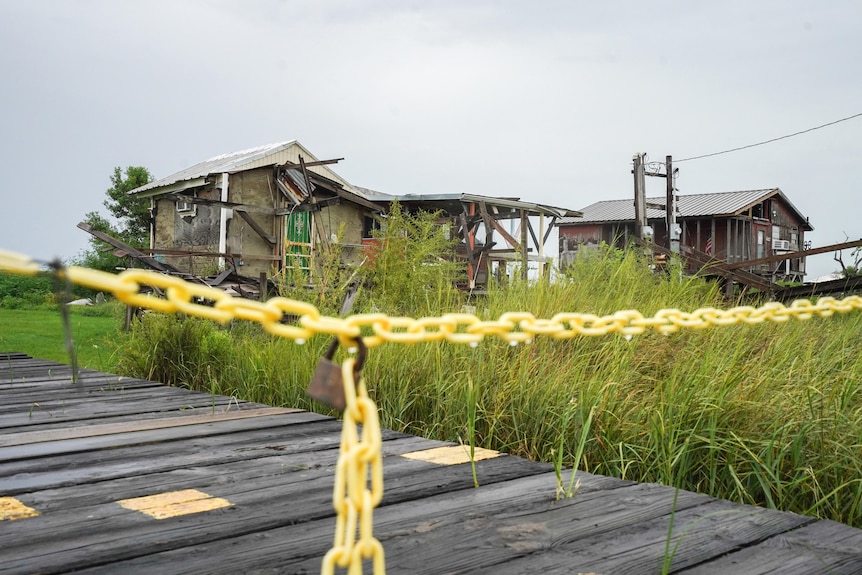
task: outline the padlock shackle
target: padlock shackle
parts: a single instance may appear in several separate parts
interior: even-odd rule
[[[325,351],[324,357],[329,360],[334,360],[334,356],[339,344],[339,339],[336,335],[333,339],[327,348],[326,353]]]
[[[358,379],[365,362],[367,355],[367,347],[364,343],[362,337],[357,337],[347,341],[349,341],[356,345],[357,353],[356,363],[354,365],[354,377]],[[337,335],[329,345],[324,355],[325,358],[329,360],[334,360],[335,353],[341,340]]]
[[[354,365],[354,378],[358,380],[360,374],[365,362],[367,355],[367,347],[364,343],[362,337],[356,337],[355,340],[358,349],[356,362]]]

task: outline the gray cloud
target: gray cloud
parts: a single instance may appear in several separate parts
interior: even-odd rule
[[[409,2],[326,0],[320,2],[203,0],[134,2],[21,0],[0,3],[0,66],[5,82],[0,98],[1,246],[42,258],[73,256],[87,245],[87,235],[74,227],[86,212],[100,209],[113,166],[144,165],[160,177],[213,155],[295,137],[320,157],[346,157],[335,170],[355,184],[393,193],[459,191],[511,196],[578,209],[597,200],[627,197],[632,189],[629,163],[633,152],[647,151],[655,159],[687,157],[756,142],[860,112],[862,85],[854,66],[862,57],[862,42],[854,29],[862,14],[862,5],[848,0],[816,5],[801,0],[709,3],[677,2]],[[862,236],[858,137],[862,118],[767,146],[682,164],[678,185],[684,194],[779,186],[814,224],[815,246]],[[809,260],[810,276],[824,274],[837,266],[828,255]]]

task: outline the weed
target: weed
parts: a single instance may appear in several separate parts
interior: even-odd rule
[[[576,491],[576,474],[563,486],[562,468],[568,464],[595,473],[646,482],[656,482],[739,502],[805,513],[862,527],[862,411],[858,407],[862,398],[862,313],[776,324],[739,325],[662,335],[651,332],[628,340],[619,336],[560,340],[540,336],[532,344],[513,347],[491,336],[475,348],[438,342],[413,345],[386,344],[373,349],[363,370],[370,394],[380,408],[383,427],[436,439],[484,447],[555,464],[559,497]],[[199,319],[149,314],[128,334],[121,335],[115,357],[120,373],[261,403],[333,412],[307,399],[305,389],[328,338],[316,337],[301,345],[271,337],[258,326],[237,320],[225,328]],[[664,308],[724,307],[716,286],[697,278],[651,274],[638,254],[607,249],[580,258],[553,282],[512,280],[504,287],[491,284],[487,296],[470,301],[479,317],[489,320],[514,309],[546,318],[567,310],[604,314],[634,308],[649,316]],[[393,281],[375,283],[356,300],[354,313],[380,312],[415,317],[459,311],[463,302],[426,274],[440,271],[432,265],[403,268],[392,258]],[[403,243],[394,240],[389,247],[403,256]]]

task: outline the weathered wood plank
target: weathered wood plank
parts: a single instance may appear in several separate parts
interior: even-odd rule
[[[154,388],[150,389],[95,389],[81,392],[61,393],[12,394],[0,409],[0,415],[14,415],[23,411],[27,412],[37,402],[43,411],[55,411],[59,412],[99,406],[103,412],[115,408],[125,409],[134,404],[140,412],[152,411],[158,406],[160,401],[171,400],[181,400],[187,398],[201,399],[202,395],[185,390],[166,388]],[[211,401],[219,396],[210,396]],[[4,400],[8,398],[3,394]]]
[[[281,426],[224,435],[212,435],[184,441],[164,441],[157,443],[65,454],[0,463],[0,493],[11,495],[42,489],[129,476],[145,472],[164,471],[219,461],[232,461],[253,459],[279,451],[295,453],[336,447],[340,441],[340,423],[330,418],[304,412],[290,416],[291,420]],[[400,437],[404,435],[386,431],[384,438]]]
[[[332,540],[334,527],[331,492],[342,424],[334,419],[306,412],[274,413],[257,404],[84,370],[78,386],[72,385],[69,366],[0,353],[0,495],[14,497],[41,515],[0,523],[0,571],[56,573],[74,570],[91,573],[317,572]],[[671,573],[792,573],[826,572],[862,574],[862,531],[828,521],[738,505],[683,491],[674,503],[674,489],[579,473],[581,487],[573,499],[554,501],[556,479],[549,466],[507,456],[477,462],[481,487],[475,490],[469,464],[445,466],[399,457],[405,452],[447,445],[384,430],[385,499],[375,513],[375,534],[384,544],[390,573],[653,573],[660,572],[668,540],[668,526],[673,516]],[[191,490],[230,502],[228,507],[159,520],[120,506],[116,501]]]
[[[114,435],[118,434],[205,424],[221,421],[245,419],[255,417],[281,415],[301,412],[301,410],[284,408],[256,408],[245,410],[236,410],[232,412],[200,414],[191,414],[181,418],[163,418],[116,423],[98,424],[68,429],[43,430],[19,433],[12,435],[0,435],[0,448],[30,444],[102,436]]]
[[[29,359],[32,357],[22,352],[0,352],[0,361],[6,361],[24,359]]]
[[[852,529],[842,524],[827,520],[821,520],[743,548],[729,554],[680,572],[693,575],[713,575],[744,572],[748,575],[761,575],[781,573],[825,573],[837,575],[862,575],[862,530]]]
[[[547,514],[542,515],[536,529],[543,534],[538,537],[519,538],[518,544],[527,549],[533,545],[542,550],[541,554],[525,556],[476,571],[476,573],[514,574],[567,573],[572,571],[643,574],[660,573],[667,557],[672,572],[723,556],[753,542],[784,533],[815,520],[797,515],[759,508],[747,507],[720,500],[713,500],[694,507],[679,509],[668,506],[664,515],[653,519],[639,520],[626,527],[610,531],[599,529],[592,533],[560,528],[564,525]],[[510,526],[513,532],[518,526],[505,519],[497,530]],[[668,529],[672,517],[674,527],[668,542]]]
[[[71,380],[72,374],[71,367],[66,364],[44,360],[32,359],[24,361],[6,361],[0,360],[0,389],[6,389],[10,386],[33,386],[41,384],[53,386],[60,386],[73,385]],[[78,373],[79,379],[78,384],[86,385],[89,380],[120,380],[135,381],[152,385],[163,385],[156,382],[110,374],[86,368],[80,368]]]
[[[483,482],[479,489],[467,488],[445,494],[437,494],[382,506],[375,511],[375,535],[383,542],[387,558],[387,568],[389,573],[467,573],[471,570],[463,566],[475,563],[481,564],[486,553],[493,555],[496,549],[486,541],[488,535],[477,522],[490,521],[494,515],[516,512],[533,504],[561,503],[567,506],[572,500],[554,503],[555,477],[552,472],[490,484]],[[321,559],[331,545],[335,519],[331,517],[301,525],[288,526],[229,538],[213,544],[205,543],[114,564],[124,573],[171,572],[208,574],[217,565],[226,572],[244,572],[315,573],[319,571]],[[581,486],[582,493],[605,491],[604,497],[609,497],[631,483],[609,478],[584,474]],[[442,547],[427,537],[434,533],[448,534]],[[508,457],[478,462],[482,466],[504,462]],[[440,561],[426,562],[431,553],[439,553]],[[109,573],[105,568],[95,568],[85,573]],[[410,548],[402,554],[394,546],[400,544]],[[518,552],[503,548],[501,552],[507,557]],[[469,474],[469,464],[455,466]]]
[[[252,483],[240,482],[209,490],[210,495],[225,498],[233,504],[230,508],[156,521],[113,504],[96,505],[83,510],[61,511],[18,522],[13,529],[0,528],[0,547],[3,551],[3,567],[10,572],[25,571],[38,563],[41,573],[53,573],[116,561],[155,551],[175,549],[238,535],[287,526],[332,516],[332,468],[337,451],[333,449],[329,466],[267,478]],[[384,506],[457,489],[472,489],[472,475],[469,464],[440,466],[405,458],[386,457],[387,481]],[[515,458],[500,457],[477,463],[480,480],[488,484],[546,470],[547,466]],[[211,564],[209,569],[220,570],[217,564]]]
[[[76,403],[98,399],[110,399],[123,400],[126,396],[136,394],[146,398],[151,393],[157,396],[173,394],[179,396],[180,392],[165,391],[164,386],[136,386],[132,387],[103,385],[99,386],[87,386],[81,390],[70,384],[64,388],[47,389],[32,388],[5,390],[0,390],[4,401],[0,408],[6,413],[17,407],[32,404],[35,400],[41,403],[56,402]]]
[[[96,403],[87,404],[51,411],[35,407],[19,413],[4,415],[2,420],[4,427],[27,427],[62,422],[69,426],[80,425],[91,423],[95,420],[110,417],[148,413],[181,412],[193,409],[210,409],[213,413],[226,409],[228,405],[234,403],[233,399],[220,396],[213,398],[202,394],[182,397],[166,398],[156,401],[145,407],[129,402],[125,402],[115,405]]]
[[[269,407],[258,404],[240,401],[238,403],[232,400],[217,399],[214,411],[211,402],[201,405],[193,406],[185,404],[178,410],[150,411],[130,410],[124,413],[103,414],[87,418],[82,416],[71,420],[58,420],[48,417],[35,422],[7,427],[0,425],[0,434],[4,435],[66,429],[84,428],[96,425],[154,419],[166,419],[183,418],[191,415],[228,413],[238,410],[256,409],[260,407]]]
[[[206,491],[225,485],[245,483],[269,477],[282,477],[295,472],[304,472],[324,468],[323,474],[331,473],[337,454],[333,448],[320,451],[306,451],[286,453],[278,450],[262,450],[254,458],[226,462],[216,459],[185,467],[162,472],[157,470],[136,475],[29,492],[18,496],[22,501],[26,501],[45,515],[61,510],[79,509],[160,492],[176,490],[192,487]],[[382,447],[383,457],[399,455],[415,450],[438,447],[442,442],[410,436],[403,436],[384,441]]]
[[[242,433],[255,430],[269,430],[291,424],[291,420],[281,414],[275,415],[271,414],[257,417],[252,420],[234,419],[224,419],[179,427],[163,427],[105,435],[86,436],[82,437],[35,443],[29,443],[0,447],[0,464],[18,460],[41,459],[50,456],[65,455],[145,445],[149,447],[162,442],[177,442],[214,436]],[[307,420],[308,416],[306,412],[301,412],[302,420]]]

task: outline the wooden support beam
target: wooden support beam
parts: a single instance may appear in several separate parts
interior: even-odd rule
[[[862,238],[858,240],[829,245],[811,249],[769,256],[761,258],[740,262],[724,264],[719,265],[724,269],[730,270],[755,265],[779,262],[789,259],[803,258],[810,255],[814,255],[862,246]]]
[[[166,263],[158,261],[135,248],[109,235],[94,229],[90,225],[85,222],[80,222],[77,227],[89,233],[100,240],[122,251],[129,256],[160,272],[178,272],[177,268]]]
[[[319,241],[324,253],[328,253],[330,245],[329,243],[329,239],[326,235],[324,227],[317,214],[312,214],[313,225],[318,236]],[[301,171],[310,195],[310,201],[312,206],[316,206],[317,200],[314,196],[310,180],[303,157],[299,155]]]
[[[278,210],[264,207],[217,200],[213,200],[197,197],[183,195],[181,194],[174,193],[163,196],[176,201],[190,203],[194,204],[207,205],[230,209],[241,209],[250,213],[260,213],[268,215],[278,215]],[[289,210],[284,211],[289,213]]]
[[[543,237],[543,243],[547,243],[548,239],[554,228],[558,219],[557,216],[552,216],[547,229]]]
[[[710,256],[689,247],[685,251],[684,256],[702,268],[700,273],[720,276],[726,279],[728,284],[736,282],[768,292],[780,291],[781,287],[759,276],[743,270],[729,270],[712,260]],[[655,252],[669,256],[673,255],[671,251],[664,247],[635,238],[635,242],[640,245],[646,247]]]
[[[341,188],[338,188],[331,190],[338,197],[354,204],[360,205],[373,212],[378,213],[382,211],[379,205],[369,201],[362,197]]]
[[[483,222],[485,226],[485,230],[486,234],[485,243],[487,245],[493,243],[493,234],[494,228],[492,224],[490,216],[486,206],[485,202],[479,202],[480,215],[482,216]]]
[[[268,286],[267,273],[265,272],[260,272],[259,277],[259,291],[260,295],[259,297],[260,301],[266,301],[267,299]]]
[[[345,159],[343,158],[339,158],[335,159],[323,160],[318,160],[310,162],[305,162],[301,159],[301,164],[292,164],[286,163],[276,167],[282,168],[289,169],[301,169],[304,164],[305,168],[319,166],[334,164]]]
[[[540,243],[538,240],[534,230],[529,219],[529,215],[522,220],[525,221],[527,225],[527,229],[533,241],[534,245],[538,248],[540,247]]]
[[[510,234],[502,227],[496,219],[492,217],[490,220],[490,222],[493,227],[504,239],[511,247],[517,250],[521,249],[520,243]],[[492,206],[492,211],[496,208]]]
[[[224,252],[213,252],[189,250],[150,248],[143,250],[143,252],[152,255],[175,256],[209,257],[218,258],[270,261],[277,261],[281,257],[273,255],[253,255],[238,253]]]
[[[459,216],[461,220],[461,224],[463,232],[463,237],[466,249],[466,253],[468,261],[468,286],[471,290],[475,287],[474,282],[476,267],[475,257],[473,251],[473,246],[470,240],[471,238],[471,228],[468,224],[467,219],[467,214],[463,211]]]
[[[268,233],[255,221],[251,215],[240,209],[235,209],[234,211],[251,226],[254,231],[272,247],[274,247],[276,242],[274,236]]]
[[[490,217],[495,220],[507,220],[516,219],[520,217],[519,212],[515,210],[511,210],[507,212],[500,213],[497,208],[498,207],[491,205]]]

